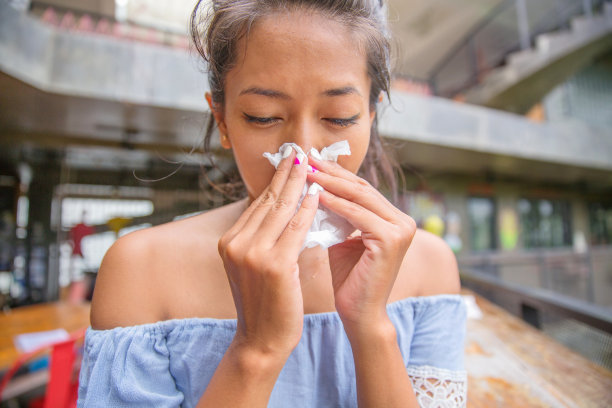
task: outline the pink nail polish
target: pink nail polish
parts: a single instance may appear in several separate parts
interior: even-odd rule
[[[312,169],[312,172],[315,172],[319,170],[314,166],[311,165]]]
[[[299,159],[296,157],[294,160],[294,165],[299,165],[300,163]]]

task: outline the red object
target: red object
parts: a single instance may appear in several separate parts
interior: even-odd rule
[[[78,365],[75,373],[75,363],[77,355],[75,348],[76,342],[81,342],[84,338],[86,329],[83,329],[71,334],[70,339],[45,346],[31,352],[23,354],[13,364],[7,371],[0,381],[0,402],[2,399],[2,394],[6,386],[17,370],[34,357],[46,351],[51,350],[50,356],[49,381],[45,394],[42,398],[32,401],[28,407],[33,408],[72,408],[76,407],[78,392],[78,375],[80,364]]]
[[[76,400],[78,389],[73,386],[79,383],[73,382],[71,378],[75,359],[74,345],[75,339],[71,339],[54,345],[51,359],[50,378],[46,392],[44,406],[45,408],[71,406],[76,406]]]
[[[70,231],[70,238],[73,243],[73,248],[72,255],[78,255],[83,257],[82,251],[81,244],[82,239],[87,236],[96,233],[94,228],[83,223],[79,223],[73,227]]]
[[[74,281],[70,283],[68,298],[69,302],[74,303],[78,303],[83,302],[86,298],[88,289],[85,280],[80,280],[78,281]]]

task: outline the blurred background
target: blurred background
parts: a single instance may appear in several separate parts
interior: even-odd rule
[[[380,127],[408,180],[398,205],[426,229],[446,239],[457,256],[465,285],[603,367],[612,367],[612,2],[589,0],[389,0],[388,9],[396,56],[391,104],[381,110]],[[203,95],[208,87],[203,65],[190,49],[187,27],[194,0],[0,0],[0,307],[6,309],[39,303],[90,298],[98,267],[106,250],[121,235],[223,205],[227,201],[211,189],[205,177],[223,182],[224,170],[232,167],[231,159],[213,144],[218,171],[203,154],[202,138],[209,111]]]

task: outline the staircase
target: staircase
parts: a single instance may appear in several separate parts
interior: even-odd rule
[[[572,19],[569,29],[537,35],[535,39],[535,47],[509,54],[506,59],[506,64],[489,72],[480,83],[465,93],[465,101],[472,103],[522,114],[526,112],[556,86],[575,73],[589,65],[595,59],[612,50],[612,3],[606,1],[602,6],[602,13],[590,16],[579,16]]]

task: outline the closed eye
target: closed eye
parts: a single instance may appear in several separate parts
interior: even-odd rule
[[[348,126],[356,124],[359,117],[359,113],[349,118],[328,118],[324,119],[326,120],[334,125],[341,127],[348,127]]]
[[[351,125],[357,124],[357,119],[361,115],[357,114],[349,118],[325,118],[323,119],[334,125],[342,128],[347,127]],[[267,125],[276,123],[282,119],[274,117],[258,117],[250,115],[243,113],[244,117],[247,122],[262,125]]]
[[[275,123],[280,120],[280,118],[268,117],[258,117],[249,115],[245,113],[243,113],[245,118],[247,122],[263,125]]]

